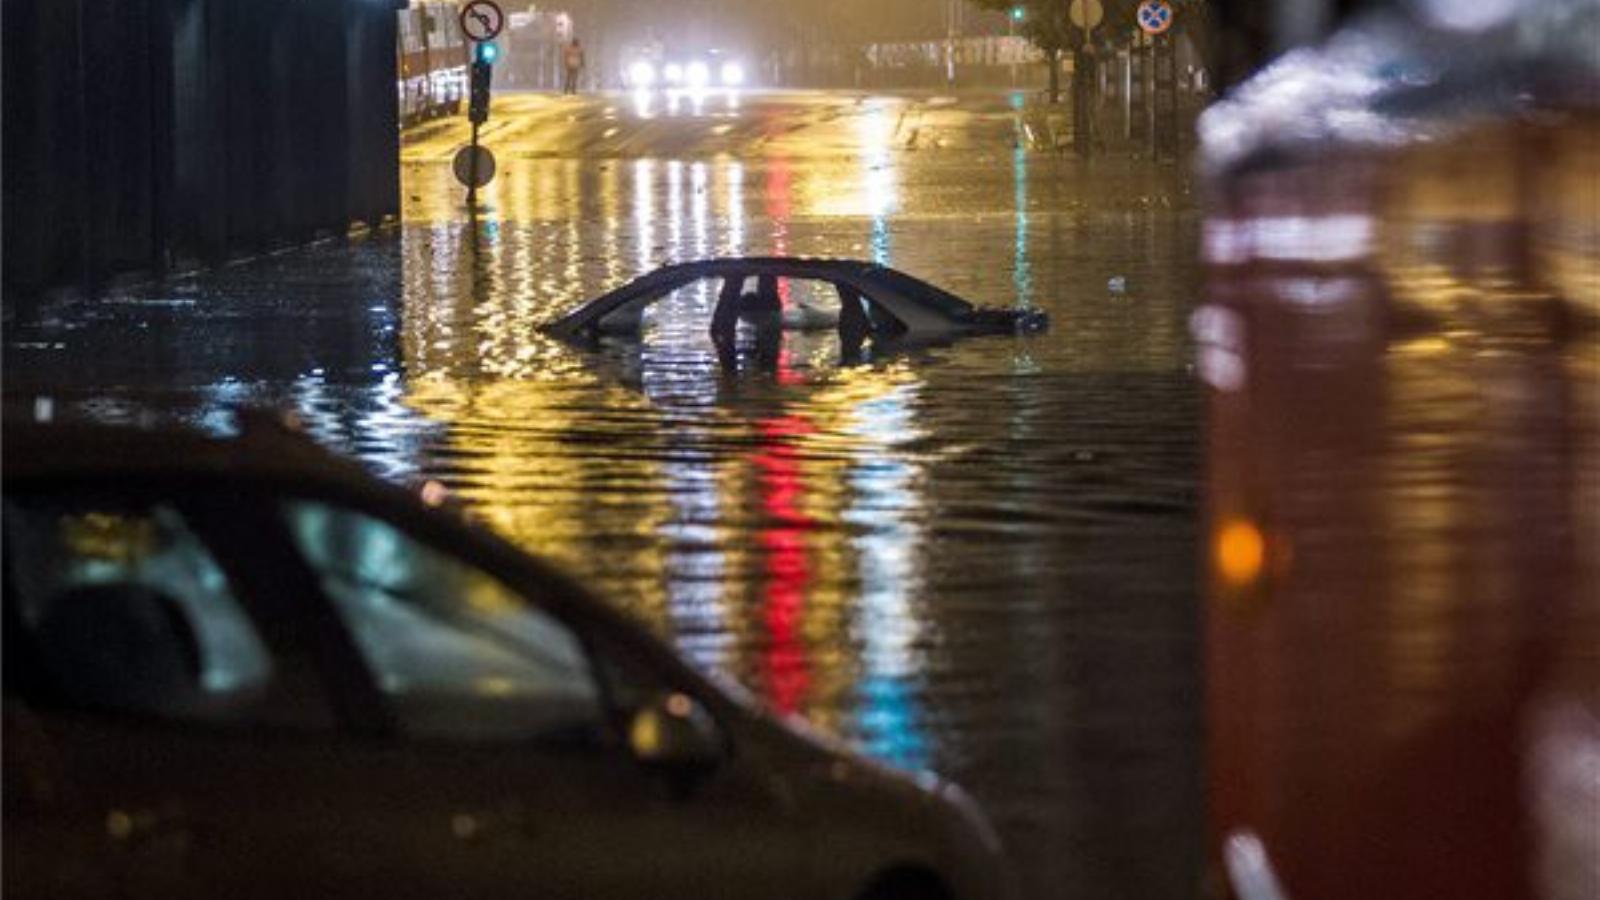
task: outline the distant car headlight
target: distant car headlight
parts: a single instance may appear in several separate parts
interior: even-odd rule
[[[743,83],[745,74],[742,66],[736,62],[730,61],[724,63],[721,67],[720,75],[722,84],[726,86],[737,86]]]
[[[711,75],[709,68],[705,62],[696,61],[688,64],[685,68],[685,80],[690,87],[697,88],[705,87],[710,83]]]
[[[655,67],[646,61],[640,60],[634,62],[629,69],[629,80],[635,87],[648,87],[652,85],[657,77]]]
[[[684,78],[684,71],[683,66],[675,62],[666,64],[663,71],[664,79],[666,83],[676,85],[682,82]]]

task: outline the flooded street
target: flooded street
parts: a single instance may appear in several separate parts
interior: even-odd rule
[[[448,166],[465,125],[424,126],[403,145],[403,222],[396,228],[253,261],[154,288],[129,289],[94,307],[42,306],[7,328],[6,391],[56,415],[122,419],[159,414],[220,426],[232,404],[291,406],[319,439],[391,478],[439,480],[502,534],[559,563],[668,638],[703,668],[728,674],[777,710],[795,712],[894,766],[933,769],[966,785],[996,819],[1033,897],[1181,897],[1197,889],[1203,835],[1197,538],[1200,404],[1186,322],[1199,293],[1198,212],[1186,166],[1056,155],[1021,94],[869,96],[791,94],[685,98],[504,96],[483,136],[500,169],[470,216]],[[1052,324],[1042,335],[976,338],[844,363],[829,342],[789,333],[775,367],[722,367],[704,333],[715,290],[681,292],[642,340],[580,351],[541,335],[535,327],[659,264],[740,253],[875,259],[981,304],[1043,309]]]
[[[5,893],[24,897],[479,896],[948,900],[1033,900],[1594,899],[1600,895],[1600,62],[1600,3],[1588,0],[1006,2],[497,4],[494,0],[144,0],[116,5],[20,0],[5,35],[4,273]],[[749,714],[663,648],[764,709]],[[462,529],[433,508],[451,506],[486,529]]]

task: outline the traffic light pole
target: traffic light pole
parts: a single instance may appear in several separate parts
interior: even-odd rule
[[[470,207],[475,206],[478,179],[479,175],[478,166],[479,162],[478,158],[479,132],[480,124],[474,120],[471,124],[471,156],[469,164],[469,188],[467,196],[467,203]]]
[[[493,66],[499,52],[493,38],[499,34],[505,19],[503,11],[493,0],[470,0],[460,9],[459,18],[462,32],[473,41],[470,61],[468,117],[471,124],[470,146],[462,151],[468,157],[462,166],[461,152],[457,154],[454,165],[457,178],[467,181],[467,202],[470,211],[475,212],[477,191],[481,175],[485,180],[493,177],[494,161],[479,145],[480,126],[489,116]],[[489,157],[480,161],[481,156]]]

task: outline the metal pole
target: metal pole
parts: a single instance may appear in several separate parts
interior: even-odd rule
[[[478,175],[478,161],[479,123],[473,122],[471,128],[471,155],[469,161],[469,188],[467,199],[468,207],[475,207]]]
[[[1122,99],[1124,126],[1124,140],[1131,140],[1132,129],[1131,116],[1131,84],[1132,52],[1130,48],[1120,51],[1122,75]]]
[[[1088,78],[1092,66],[1090,54],[1091,29],[1084,25],[1082,42],[1074,53],[1074,67],[1072,85],[1074,136],[1075,148],[1081,157],[1086,158],[1093,154],[1093,141],[1091,117],[1091,85]]]
[[[1155,158],[1157,151],[1155,92],[1155,51],[1154,40],[1146,34],[1143,38],[1143,100],[1146,116],[1146,140],[1151,160]]]
[[[1007,15],[1008,30],[1005,51],[1008,57],[1009,78],[1010,84],[1014,89],[1016,85],[1017,75],[1017,66],[1014,54],[1014,31],[1015,19],[1012,11],[1008,10]]]
[[[945,10],[947,25],[947,34],[945,48],[946,76],[948,85],[953,85],[955,80],[955,72],[954,47],[956,24],[955,18],[958,0],[950,0],[946,3]]]

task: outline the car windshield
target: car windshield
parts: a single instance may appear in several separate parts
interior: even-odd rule
[[[383,691],[393,699],[408,732],[451,737],[514,736],[593,723],[598,697],[581,643],[567,627],[495,577],[366,514],[311,501],[290,501],[283,506],[295,543],[317,573]]]

